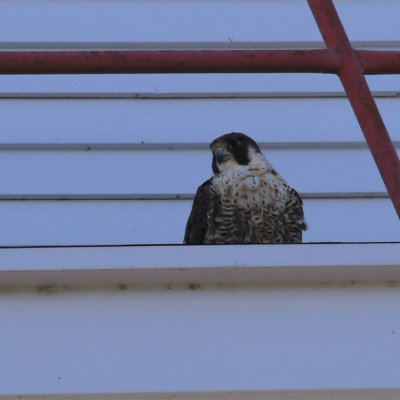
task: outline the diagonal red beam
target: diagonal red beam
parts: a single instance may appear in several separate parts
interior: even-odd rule
[[[338,74],[351,104],[386,187],[397,213],[400,219],[400,162],[380,114],[367,84],[361,62],[352,47],[333,4],[332,0],[307,0],[328,49],[335,49],[341,59],[341,67]]]

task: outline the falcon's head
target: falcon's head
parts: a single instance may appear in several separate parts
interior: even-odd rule
[[[225,134],[217,138],[210,144],[210,148],[213,154],[212,169],[215,174],[222,172],[239,165],[248,165],[252,154],[257,153],[261,153],[260,149],[256,142],[245,134],[233,132],[231,133]]]

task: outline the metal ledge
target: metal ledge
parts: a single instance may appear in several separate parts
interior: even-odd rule
[[[194,290],[203,285],[277,285],[354,284],[363,283],[400,284],[400,242],[394,243],[354,243],[279,245],[191,246],[128,246],[0,248],[0,289],[20,289],[29,288],[46,289],[72,287],[77,288],[116,287],[121,288],[147,286],[186,286]]]
[[[400,397],[400,388],[375,388],[363,389],[355,388],[353,389],[299,390],[279,390],[217,391],[211,392],[207,391],[201,392],[158,392],[136,393],[107,393],[95,394],[91,393],[67,394],[25,395],[22,398],[26,400],[168,400],[172,399],[177,400],[262,400],[266,399],[285,400],[377,400],[392,400]],[[0,395],[0,400],[17,400],[21,399],[21,395]]]

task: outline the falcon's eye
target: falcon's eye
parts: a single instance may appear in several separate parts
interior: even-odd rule
[[[231,140],[229,143],[229,147],[233,149],[238,148],[240,145],[241,144],[239,140]]]

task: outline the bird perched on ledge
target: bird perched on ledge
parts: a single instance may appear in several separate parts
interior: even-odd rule
[[[223,135],[215,139],[210,145],[213,154],[212,167],[214,175],[199,187],[194,198],[192,209],[186,225],[184,244],[224,244],[277,243],[302,243],[302,230],[306,230],[306,224],[304,220],[302,201],[298,193],[285,182],[263,155],[257,143],[245,134],[236,132]]]

